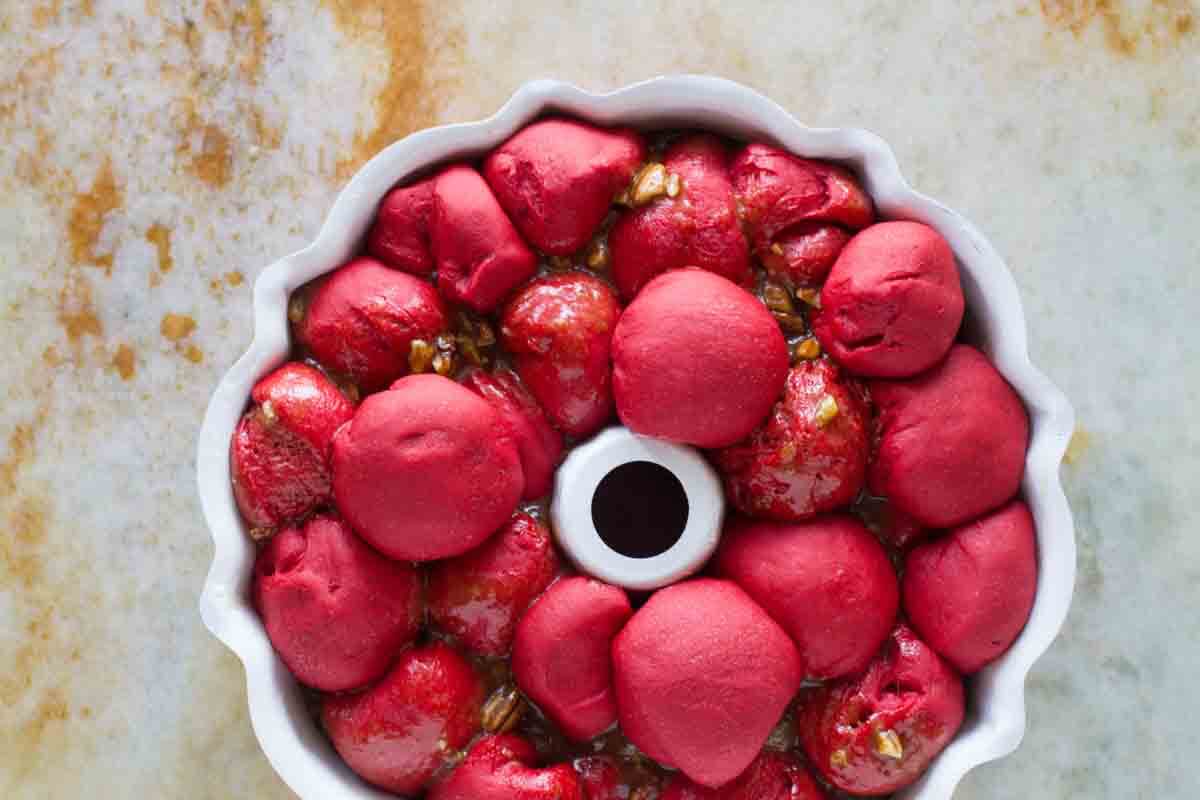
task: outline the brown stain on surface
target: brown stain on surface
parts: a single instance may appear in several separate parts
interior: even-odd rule
[[[25,635],[20,645],[11,651],[10,668],[0,673],[0,704],[13,707],[33,687],[33,677],[36,673],[46,650],[44,643],[49,639],[53,624],[53,606],[44,608],[35,614],[25,628]]]
[[[1128,0],[1038,0],[1044,18],[1053,28],[1069,30],[1077,39],[1095,24],[1101,29],[1106,47],[1115,54],[1127,58],[1161,54],[1179,47],[1183,41],[1194,34],[1196,26],[1195,16],[1196,10],[1192,0],[1153,0],[1148,4],[1132,7]]]
[[[7,453],[0,463],[0,497],[12,496],[16,490],[18,476],[27,464],[31,462],[35,452],[34,448],[37,431],[44,425],[48,417],[48,408],[42,405],[29,422],[16,425],[9,436]]]
[[[164,22],[168,35],[179,38],[190,52],[193,60],[201,60],[205,31],[217,31],[228,39],[232,54],[230,62],[210,73],[202,69],[180,69],[168,63],[161,64],[160,73],[164,83],[186,82],[186,94],[178,98],[183,110],[176,122],[179,137],[175,155],[183,170],[211,188],[224,188],[234,178],[235,152],[242,126],[232,130],[212,119],[215,82],[230,85],[259,83],[265,64],[266,52],[271,36],[267,25],[268,17],[261,0],[249,0],[235,5],[217,0],[205,0],[201,22],[185,17],[182,26]],[[279,132],[270,135],[260,117],[251,117],[250,122],[258,139],[273,139],[278,147]],[[248,116],[240,102],[241,117]]]
[[[239,271],[226,272],[224,276],[225,282],[231,287],[237,287],[243,284],[244,280],[244,275]]]
[[[1091,433],[1081,426],[1077,426],[1071,437],[1064,455],[1064,462],[1069,465],[1075,465],[1082,459],[1090,447],[1092,438]]]
[[[355,134],[351,153],[338,161],[335,168],[335,178],[345,180],[370,158],[396,140],[414,131],[436,124],[439,118],[439,96],[454,88],[449,81],[439,78],[433,68],[435,59],[460,57],[462,45],[456,40],[435,49],[426,27],[427,3],[419,0],[321,0],[332,11],[336,23],[343,33],[356,40],[380,41],[391,57],[386,81],[373,100],[375,122],[370,131]],[[435,3],[430,10],[436,12],[438,7]]]
[[[36,154],[39,159],[46,159],[50,154],[53,144],[54,137],[52,133],[44,127],[38,127],[35,132],[35,138],[37,146]]]
[[[69,724],[73,717],[69,693],[73,673],[98,669],[96,664],[80,664],[85,659],[79,634],[72,633],[93,614],[103,614],[104,606],[98,595],[84,588],[96,583],[75,549],[54,540],[54,516],[45,485],[23,487],[23,494],[15,498],[5,519],[10,536],[0,538],[0,588],[12,588],[18,604],[17,632],[0,652],[0,786],[26,785],[27,777],[45,768],[66,746],[79,744],[77,726]]]
[[[174,263],[171,248],[171,229],[156,222],[146,232],[146,240],[155,246],[159,271],[163,273],[171,272]]]
[[[34,432],[34,427],[29,424],[18,424],[10,435],[8,443],[8,453],[4,460],[0,462],[0,494],[9,495],[15,492],[16,475],[28,460],[32,452]]]
[[[110,158],[106,157],[89,191],[75,194],[70,212],[67,231],[71,249],[72,260],[75,264],[103,267],[107,274],[111,274],[113,263],[113,253],[100,254],[96,250],[107,216],[122,207],[123,199],[122,192],[116,181]]]
[[[262,72],[269,35],[266,25],[266,17],[260,0],[251,0],[234,12],[233,21],[235,32],[241,32],[249,43],[239,63],[244,76],[253,82],[257,82]]]
[[[23,727],[23,737],[27,742],[39,743],[45,738],[48,727],[57,722],[62,723],[70,719],[70,711],[64,694],[60,688],[54,686],[43,694],[34,710],[33,714]]]
[[[48,187],[49,182],[48,177],[56,172],[49,158],[53,145],[54,138],[50,131],[44,127],[38,126],[34,132],[36,147],[32,150],[17,149],[14,173],[20,180],[33,187]]]
[[[231,8],[228,0],[205,0],[203,12],[205,20],[212,29],[228,35],[235,50],[242,53],[237,62],[244,78],[256,83],[261,74],[269,33],[266,26],[266,18],[261,0],[249,0]]]
[[[13,671],[0,678],[0,699],[11,696],[16,700],[36,692],[36,700],[30,712],[19,716],[10,727],[0,730],[0,744],[10,739],[3,752],[5,761],[12,759],[10,776],[20,785],[24,776],[32,773],[38,761],[45,758],[48,750],[65,745],[71,711],[67,695],[63,685],[53,685],[42,689],[35,688],[41,681],[36,677],[46,669],[47,659],[58,658],[56,638],[58,633],[49,619],[40,619],[29,625],[24,643],[13,652]]]
[[[51,2],[42,4],[38,4],[33,7],[31,15],[31,20],[32,24],[35,29],[43,29],[57,22],[61,13],[62,0],[51,0]]]
[[[131,380],[136,374],[136,362],[134,350],[128,344],[121,344],[113,356],[111,364],[115,368],[122,380],[127,381]]]
[[[24,592],[32,589],[42,577],[44,568],[40,550],[46,538],[46,528],[49,509],[43,498],[19,498],[7,518],[7,531],[0,538],[0,563],[3,567],[4,578],[0,582],[0,587],[6,585],[19,586]]]
[[[196,96],[188,96],[180,100],[182,110],[178,119],[179,139],[176,149],[176,156],[186,171],[212,188],[220,188],[226,185],[232,177],[233,167],[233,151],[231,138],[221,127],[203,118],[198,109],[198,102]],[[194,23],[188,30],[195,30]]]
[[[204,15],[209,24],[219,30],[225,30],[230,26],[225,14],[225,4],[216,0],[205,0],[204,7]]]
[[[19,364],[9,364],[8,398],[16,398],[20,386],[40,404],[8,434],[7,448],[0,447],[0,593],[8,598],[3,626],[9,631],[0,648],[0,796],[27,796],[21,790],[47,789],[38,778],[61,768],[92,746],[80,734],[78,714],[73,711],[73,696],[109,666],[96,663],[92,654],[103,647],[104,627],[110,618],[88,550],[87,533],[79,528],[79,514],[61,515],[53,502],[61,494],[50,481],[61,480],[64,466],[77,469],[87,460],[79,458],[88,443],[78,439],[56,440],[53,429],[92,409],[98,397],[68,398],[67,414],[52,413],[58,389],[46,365],[61,359],[53,345],[22,373]]]
[[[190,335],[197,327],[194,319],[190,316],[169,312],[163,316],[160,325],[160,332],[163,337],[173,342],[178,342]]]
[[[13,540],[20,545],[33,548],[39,546],[46,540],[46,519],[48,515],[48,510],[44,499],[32,497],[25,497],[18,502],[13,512],[9,515],[8,528]]]
[[[34,591],[43,582],[45,567],[42,551],[46,540],[51,507],[43,495],[17,496],[18,478],[22,470],[31,463],[36,454],[35,443],[37,432],[48,419],[48,408],[43,405],[30,422],[17,425],[9,437],[8,453],[0,465],[0,498],[13,500],[4,519],[4,528],[0,535],[0,587],[18,591],[22,597]],[[15,705],[32,683],[33,670],[37,664],[28,656],[27,647],[15,649],[16,669],[0,669],[0,708]],[[47,616],[43,619],[36,618],[28,624],[26,641],[39,639],[39,628],[43,629],[51,622]]]
[[[57,320],[72,345],[78,350],[82,340],[86,336],[103,337],[103,322],[97,317],[91,282],[77,270],[72,270],[67,276],[59,293],[57,305]]]
[[[180,25],[174,24],[172,15],[167,15],[163,20],[164,31],[167,37],[178,39],[183,46],[189,50],[193,59],[199,59],[203,38],[202,31],[194,19],[185,15]],[[175,64],[163,62],[159,67],[160,77],[165,81],[181,78],[186,74],[196,77],[194,71],[189,71]]]
[[[193,333],[197,326],[195,321],[191,316],[172,313],[167,313],[162,319],[160,326],[160,333],[166,339],[175,344],[175,350],[187,360],[194,364],[202,363],[204,358],[203,351],[193,343],[184,341]]]
[[[224,187],[229,181],[232,174],[232,162],[231,141],[228,135],[219,127],[210,123],[199,128],[199,147],[192,153],[188,166],[189,171],[203,182],[215,188]]]
[[[0,121],[6,121],[16,117],[18,110],[45,105],[45,100],[48,95],[47,87],[51,86],[60,71],[59,55],[64,45],[59,44],[37,52],[25,59],[8,80],[0,80]]]
[[[280,147],[282,140],[282,133],[280,129],[269,124],[262,109],[256,105],[251,105],[248,110],[252,128],[257,146],[269,150],[274,150]]]

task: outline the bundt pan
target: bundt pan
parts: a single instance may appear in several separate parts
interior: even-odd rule
[[[392,186],[430,164],[482,154],[539,116],[555,110],[607,125],[624,124],[645,128],[700,127],[741,139],[771,142],[802,156],[839,162],[857,173],[884,218],[920,221],[938,230],[951,245],[959,265],[968,310],[966,332],[1019,393],[1031,417],[1031,437],[1022,489],[1037,523],[1039,572],[1036,602],[1025,630],[1009,651],[970,680],[968,717],[961,731],[921,779],[898,796],[907,800],[947,800],[968,770],[1014,751],[1025,729],[1024,682],[1033,662],[1046,651],[1066,618],[1074,584],[1075,546],[1072,517],[1057,474],[1073,425],[1073,412],[1064,395],[1029,361],[1025,322],[1015,282],[1001,258],[978,230],[962,216],[908,187],[889,146],[877,136],[855,128],[807,128],[769,99],[737,83],[705,76],[660,77],[605,94],[594,94],[554,80],[527,82],[492,118],[420,131],[386,148],[363,167],[340,194],[313,244],[272,264],[262,272],[254,288],[255,329],[252,345],[218,384],[207,410],[198,445],[198,480],[203,509],[216,549],[199,605],[206,627],[240,657],[246,669],[250,717],[262,748],[281,778],[302,798],[384,798],[390,796],[369,787],[342,763],[307,711],[300,688],[275,653],[249,597],[255,549],[236,507],[230,480],[229,441],[255,382],[286,359],[289,351],[287,308],[289,292],[346,261],[356,252],[381,199]]]

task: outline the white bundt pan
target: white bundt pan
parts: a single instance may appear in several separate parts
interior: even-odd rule
[[[1015,281],[999,255],[975,227],[960,215],[909,187],[890,148],[882,139],[862,129],[807,128],[776,103],[737,83],[701,75],[654,78],[607,94],[594,94],[555,80],[527,82],[496,114],[486,120],[419,131],[390,146],[369,161],[343,189],[313,244],[265,268],[254,286],[255,337],[249,349],[225,375],[212,396],[200,434],[197,466],[201,501],[216,549],[199,605],[203,620],[212,633],[236,653],[245,666],[251,722],[265,754],[284,781],[302,798],[387,798],[357,778],[339,759],[306,710],[300,688],[276,656],[249,598],[255,549],[236,508],[230,482],[229,441],[255,382],[288,358],[287,302],[290,291],[343,263],[357,251],[381,199],[392,186],[427,165],[483,154],[541,115],[558,111],[603,124],[624,124],[648,128],[684,126],[714,130],[741,139],[771,142],[799,155],[841,162],[859,174],[883,218],[916,220],[936,228],[950,243],[958,261],[967,302],[969,334],[1021,395],[1033,424],[1022,489],[1037,521],[1040,573],[1036,602],[1028,624],[1012,649],[970,681],[968,718],[959,734],[918,783],[898,796],[906,800],[948,800],[966,771],[1015,751],[1025,730],[1024,683],[1032,664],[1047,650],[1065,620],[1073,590],[1076,552],[1072,517],[1057,473],[1073,427],[1073,412],[1065,396],[1029,361],[1025,321]]]

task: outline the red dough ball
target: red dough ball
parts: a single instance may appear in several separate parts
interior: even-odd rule
[[[395,268],[419,275],[430,275],[437,266],[439,290],[447,299],[485,313],[494,310],[516,286],[528,279],[536,269],[536,256],[523,241],[482,176],[468,165],[453,165],[431,178],[393,190],[385,197],[367,237],[367,252]]]
[[[469,650],[488,656],[504,656],[509,652],[520,616],[534,599],[551,583],[560,565],[547,526],[526,513],[519,513],[501,530],[476,549],[456,558],[432,564],[428,572],[426,600],[431,621],[443,631],[456,637]]]
[[[749,515],[785,521],[801,520],[851,504],[863,486],[867,468],[870,413],[861,386],[841,376],[836,366],[825,359],[799,363],[787,376],[782,398],[761,425],[743,440],[712,455],[723,477],[728,498],[741,511]]]
[[[517,685],[534,702],[572,739],[585,741],[608,729],[618,718],[612,687],[610,656],[612,640],[633,613],[624,590],[584,577],[571,577],[557,581],[520,619],[513,648],[512,669]]]
[[[580,250],[598,229],[609,209],[616,194],[627,186],[646,154],[645,143],[639,133],[627,128],[603,128],[575,120],[552,118],[536,122],[522,129],[491,154],[484,163],[483,174],[500,203],[527,240],[544,253],[565,256]]]
[[[413,641],[419,629],[422,609],[419,577],[411,565],[388,560],[366,545],[339,519],[319,515],[309,520],[302,528],[288,528],[275,535],[257,556],[254,574],[254,601],[272,644],[290,671],[301,683],[325,691],[344,691],[360,687],[383,675],[403,646]]]
[[[955,345],[942,365],[915,378],[901,381],[871,381],[870,393],[877,409],[878,447],[867,477],[873,492],[887,497],[895,506],[929,528],[945,528],[961,524],[1001,505],[1017,493],[1023,473],[1029,429],[1028,417],[1018,395],[980,352],[967,345]]]
[[[367,237],[366,249],[369,254],[390,266],[416,275],[427,276],[433,272],[434,264],[430,246],[430,220],[433,208],[433,179],[429,178],[408,186],[393,189],[383,200]]]
[[[578,777],[569,765],[562,764],[540,769],[534,768],[537,753],[528,742],[516,735],[506,734],[485,737],[473,746],[463,761],[447,779],[434,786],[429,793],[428,800],[586,800]]]
[[[653,278],[664,271],[689,266],[703,268],[743,285],[750,279],[751,269],[748,245],[739,225],[728,169],[729,153],[724,143],[713,135],[697,134],[681,138],[667,150],[663,162],[668,172],[680,176],[683,189],[675,199],[665,195],[644,206],[626,211],[614,225],[609,236],[609,250],[613,278],[624,299],[629,301]]]
[[[628,789],[622,788],[622,776],[614,758],[607,756],[588,756],[574,760],[574,766],[579,778],[585,800],[628,800]]]
[[[321,712],[322,722],[337,752],[351,769],[367,781],[387,791],[410,796],[418,794],[437,771],[479,731],[484,685],[465,658],[443,643],[406,650],[389,673],[379,683],[358,694],[329,696],[324,699]]]
[[[513,438],[518,449],[525,481],[523,499],[533,500],[546,496],[552,488],[555,472],[563,454],[563,438],[551,425],[542,409],[513,372],[502,369],[490,374],[479,370],[473,372],[463,381],[464,385],[489,402],[497,412],[502,424]]]
[[[746,146],[735,155],[730,168],[732,185],[756,253],[767,252],[777,237],[800,223],[813,220],[834,223],[853,229],[865,227],[875,221],[872,201],[849,170],[832,164],[801,158],[781,149],[755,142]]]
[[[677,768],[696,783],[711,787],[723,786],[743,772],[753,761],[799,687],[802,679],[801,659],[785,631],[743,591],[730,581],[701,579],[679,583],[656,592],[619,633],[613,645],[613,670],[621,729],[634,745],[664,766]]]
[[[411,275],[391,269],[371,258],[358,258],[341,267],[316,287],[310,298],[305,314],[296,327],[297,337],[322,365],[333,372],[350,377],[366,392],[377,392],[409,371],[408,358],[412,341],[416,339],[431,341],[448,327],[444,305],[431,285]]]
[[[904,607],[914,628],[929,645],[964,674],[974,673],[1006,651],[1016,639],[1028,619],[1034,603],[1038,573],[1034,521],[1025,503],[1015,500],[995,512],[946,533],[943,537],[916,547],[907,558],[903,585]]]
[[[649,283],[622,315],[613,338],[613,382],[618,413],[623,423],[634,432],[702,447],[728,446],[748,435],[766,416],[783,389],[789,362],[788,346],[774,318],[756,298],[724,278],[695,268],[667,273]]]
[[[324,453],[337,429],[354,414],[354,406],[330,379],[318,370],[303,363],[289,362],[278,368],[256,383],[251,392],[251,398],[259,407],[264,416],[273,416],[281,428],[302,439],[314,449]],[[269,403],[271,407],[270,413],[264,406]]]
[[[908,786],[916,780],[955,735],[964,717],[964,694],[961,678],[906,626],[897,626],[883,651],[862,675],[811,690],[802,698],[798,719],[799,738],[811,764],[835,787],[855,795],[885,795]]]
[[[515,296],[504,311],[500,332],[503,346],[515,356],[518,374],[554,424],[571,437],[584,437],[595,432],[611,418],[613,407],[610,368],[610,349],[613,332],[621,311],[615,294],[609,285],[587,273],[574,271],[544,276],[532,281]]]
[[[436,177],[433,189],[433,208],[430,233],[432,251],[438,271],[438,289],[447,300],[467,306],[480,313],[489,313],[499,306],[514,289],[533,275],[536,269],[536,256],[523,240],[478,172],[468,166],[458,165],[447,168]]]
[[[831,164],[800,158],[780,149],[762,144],[750,144],[737,153],[730,167],[731,180],[752,248],[770,275],[792,285],[813,286],[823,281],[850,237],[845,228],[855,229],[870,225],[874,218],[873,203],[849,171]]]
[[[331,381],[315,368],[293,362],[280,367],[257,383],[252,390],[252,400],[257,406],[242,417],[232,438],[230,456],[234,495],[243,517],[254,528],[271,528],[307,514],[330,499],[331,483],[327,452],[334,432],[354,414],[354,407]]]
[[[792,286],[817,286],[825,280],[841,252],[850,239],[850,234],[836,225],[820,222],[806,221],[797,224],[775,238],[766,251],[758,254],[760,259],[768,274]]]
[[[765,609],[792,637],[802,658],[807,679],[826,680],[858,672],[868,664],[893,627],[899,605],[899,590],[895,572],[883,547],[859,521],[848,515],[825,515],[800,524],[738,520],[725,530],[716,559],[718,573],[731,579]]]
[[[779,752],[764,750],[755,760],[746,771],[731,783],[717,789],[708,788],[697,785],[682,775],[673,778],[661,796],[661,800],[825,800],[826,796],[796,757],[792,755]]]
[[[453,381],[436,375],[413,375],[398,381],[390,390],[367,397],[350,423],[342,427],[334,438],[332,452],[334,493],[339,509],[355,530],[377,549],[394,559],[421,561],[457,556],[481,544],[512,516],[524,485],[516,444],[500,423],[499,416],[487,402]]]
[[[843,249],[822,289],[820,309],[813,319],[813,329],[823,348],[850,371],[864,376],[897,378],[915,375],[936,365],[951,347],[964,315],[964,301],[954,256],[947,242],[934,229],[916,222],[897,221],[879,223],[859,233]]]

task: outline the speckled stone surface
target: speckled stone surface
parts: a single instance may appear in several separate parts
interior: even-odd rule
[[[1064,474],[1078,523],[1080,580],[1066,631],[1030,677],[1028,737],[1018,754],[969,775],[959,798],[1193,798],[1200,790],[1195,744],[1200,710],[1200,517],[1194,499],[1200,472],[1200,372],[1194,348],[1200,271],[1200,7],[1187,0],[1042,0],[1038,2],[773,2],[634,3],[504,2],[385,0],[207,3],[170,0],[14,0],[0,4],[0,343],[6,374],[0,385],[0,797],[289,797],[260,753],[248,724],[240,665],[202,628],[195,602],[212,552],[194,487],[194,440],[208,393],[251,337],[250,288],[260,268],[311,239],[344,179],[373,152],[411,129],[489,114],[525,79],[552,75],[600,90],[666,71],[712,72],[754,85],[813,124],[866,126],[891,141],[912,184],[970,216],[1007,257],[1025,298],[1034,358],[1073,399],[1081,421]]]

